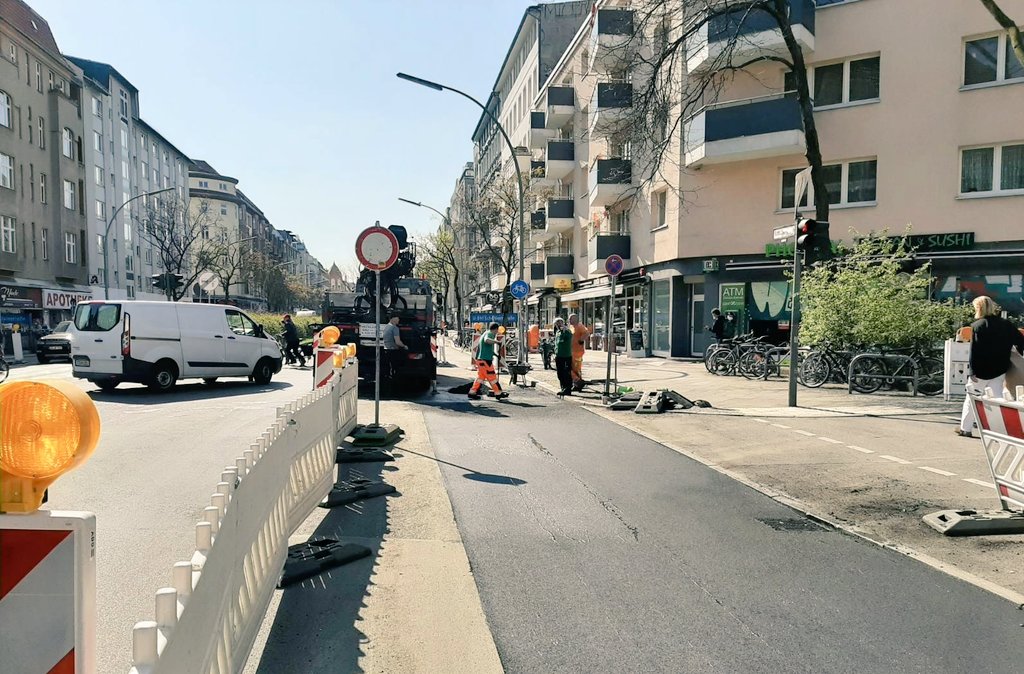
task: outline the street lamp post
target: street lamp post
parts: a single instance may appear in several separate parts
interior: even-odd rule
[[[124,207],[129,203],[140,198],[175,190],[169,187],[154,191],[143,193],[130,198],[117,207],[114,211],[106,226],[103,238],[103,264],[104,300],[109,299],[109,283],[108,244],[109,232],[117,216]]]
[[[506,131],[494,114],[478,100],[466,93],[455,88],[400,72],[395,75],[401,79],[439,91],[447,90],[462,96],[475,104],[482,109],[484,113],[495,125],[505,142],[511,154],[515,167],[517,178],[519,201],[519,278],[525,281],[525,245],[524,241],[525,229],[525,190],[522,173],[519,169],[517,156],[513,145]],[[519,337],[519,350],[518,363],[522,366],[526,361],[526,353],[525,326],[521,324],[516,326]],[[519,300],[520,308],[519,317],[522,324],[525,317],[523,309],[525,300]]]
[[[398,197],[399,201],[431,210],[437,214],[442,218],[444,226],[451,230],[454,241],[455,247],[459,249],[459,237],[453,226],[449,215],[441,212],[437,209],[425,204],[400,197]],[[461,333],[463,321],[462,303],[465,299],[463,282],[465,274],[462,269],[455,269],[459,279],[456,284],[456,291],[459,298],[457,315],[456,319],[457,323],[457,330]]]

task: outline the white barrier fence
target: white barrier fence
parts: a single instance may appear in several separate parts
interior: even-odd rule
[[[1003,510],[1021,512],[1024,508],[1024,387],[1017,385],[1015,393],[1008,398],[997,397],[991,388],[987,388],[983,396],[971,390],[970,394],[974,407],[974,412],[1000,502]]]
[[[156,591],[155,620],[138,622],[133,629],[133,674],[232,674],[242,671],[273,593],[288,552],[288,538],[332,488],[337,446],[356,424],[358,366],[353,359],[337,372],[329,384],[278,410],[276,421],[236,459],[235,465],[225,469],[196,530],[196,549],[191,560],[175,563],[172,573],[172,586]]]

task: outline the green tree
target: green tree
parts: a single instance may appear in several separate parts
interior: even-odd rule
[[[957,327],[969,320],[970,308],[949,300],[940,302],[930,299],[932,284],[930,263],[915,263],[908,230],[903,236],[893,237],[884,232],[856,238],[851,250],[827,263],[817,265],[805,271],[802,282],[800,342],[810,344],[826,341],[841,345],[930,346],[951,336]]]

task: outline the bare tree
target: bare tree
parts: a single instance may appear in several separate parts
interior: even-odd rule
[[[461,271],[453,233],[443,228],[437,232],[421,238],[418,248],[419,259],[418,266],[431,282],[436,287],[441,291],[445,300],[454,292],[456,307],[456,321],[461,320],[463,299],[461,292],[460,281]]]
[[[980,0],[981,4],[987,9],[999,25],[1006,30],[1009,39],[1015,54],[1023,67],[1024,65],[1024,38],[1020,29],[1014,21],[1008,16],[1002,10],[995,0]]]
[[[611,130],[611,135],[627,138],[633,147],[634,174],[648,181],[660,176],[665,163],[684,163],[681,159],[692,139],[686,137],[688,121],[720,101],[720,94],[738,77],[758,79],[752,68],[774,64],[783,67],[773,82],[759,82],[768,91],[797,99],[815,198],[815,217],[822,222],[829,219],[829,192],[824,172],[805,58],[795,30],[804,12],[813,11],[812,0],[648,0],[635,8],[633,38],[616,48],[612,58],[619,63],[613,69],[632,82],[633,114],[621,128]],[[767,30],[777,30],[783,45],[778,49],[767,49],[753,41],[754,34],[761,36]],[[705,62],[695,70],[687,64],[697,52],[706,54]]]
[[[249,276],[255,292],[266,298],[270,311],[289,311],[295,307],[297,302],[287,277],[282,270],[281,265],[265,254],[257,252],[250,256],[249,263]]]
[[[200,264],[215,275],[223,290],[225,303],[230,299],[231,287],[240,283],[251,280],[254,257],[254,251],[246,247],[242,241],[236,240],[229,240],[226,236],[222,238],[202,252],[202,256],[199,260]]]
[[[163,199],[150,197],[133,215],[138,225],[137,229],[141,237],[153,246],[157,259],[157,265],[164,273],[182,275],[183,285],[179,288],[167,288],[168,299],[175,301],[181,300],[206,269],[213,243],[210,239],[210,232],[214,222],[207,209],[190,209],[188,202],[176,199]]]

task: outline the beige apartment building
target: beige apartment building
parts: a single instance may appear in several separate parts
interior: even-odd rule
[[[784,274],[792,249],[772,242],[772,229],[794,221],[794,175],[806,165],[801,119],[784,67],[769,60],[723,79],[715,94],[682,112],[666,157],[656,168],[631,145],[637,136],[622,132],[642,75],[623,68],[623,49],[640,29],[636,2],[599,1],[534,100],[530,146],[554,192],[544,209],[545,274],[533,284],[547,287],[530,299],[533,320],[548,324],[555,314],[576,311],[602,332],[610,322],[618,341],[636,354],[684,356],[700,353],[709,341],[710,310],[718,305],[734,315],[739,326],[782,338],[788,330],[789,287]],[[932,262],[936,297],[966,299],[988,293],[1013,314],[1024,314],[1024,231],[1018,215],[1024,200],[1024,69],[1015,61],[1004,34],[980,3],[917,0],[792,0],[791,20],[806,61],[831,198],[830,228],[832,240],[851,240],[857,232],[912,229],[920,260]],[[686,42],[686,79],[715,67],[723,32],[713,22]],[[782,52],[781,34],[753,18],[738,27],[737,59]],[[610,318],[604,314],[610,288],[602,263],[613,252],[627,260]],[[1024,0],[1002,0],[1008,15],[1024,19]],[[800,209],[813,215],[814,193],[804,196]],[[563,253],[571,254],[570,276],[560,260]]]
[[[85,165],[83,161],[82,72],[63,58],[47,22],[20,0],[0,0],[0,323],[3,327],[0,348],[9,350],[12,326],[19,325],[26,348],[31,349],[36,328],[55,326],[61,320],[69,318],[76,302],[91,295],[87,281],[86,218],[84,198]]]

